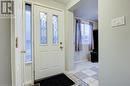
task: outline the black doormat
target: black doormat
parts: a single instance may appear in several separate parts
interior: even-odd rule
[[[64,74],[59,74],[54,76],[53,76],[40,80],[35,81],[35,84],[38,84],[39,82],[40,86],[70,86],[76,84]]]

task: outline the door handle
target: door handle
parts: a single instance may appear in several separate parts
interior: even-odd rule
[[[60,49],[63,49],[63,46],[60,46]]]

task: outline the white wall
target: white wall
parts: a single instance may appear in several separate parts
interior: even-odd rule
[[[100,86],[130,86],[130,12],[129,7],[130,9],[130,0],[99,0],[99,47],[100,71]],[[125,26],[121,26],[113,28],[111,26],[111,20],[116,17],[120,17],[121,16],[125,16],[126,18],[126,24]]]
[[[11,37],[10,38],[11,35],[11,26],[10,19],[8,18],[0,18],[0,86],[11,86],[11,39],[10,41]]]
[[[65,43],[66,43],[65,47],[66,45],[65,50],[66,64],[66,70],[69,71],[73,69],[74,54],[74,21],[73,17],[74,17],[73,13],[69,11],[66,9],[65,14]]]

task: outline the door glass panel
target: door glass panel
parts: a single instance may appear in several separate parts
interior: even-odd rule
[[[25,23],[26,21],[25,25],[26,23],[25,27],[26,25],[25,30],[25,45],[26,53],[25,58],[25,62],[28,63],[32,61],[32,32],[31,34],[32,30],[31,24],[32,26],[31,22],[32,24],[31,19],[31,5],[27,4],[25,6]]]
[[[47,44],[47,14],[45,13],[40,13],[40,44]]]
[[[53,44],[56,44],[54,45],[58,44],[59,39],[58,38],[58,16],[57,15],[53,15]]]

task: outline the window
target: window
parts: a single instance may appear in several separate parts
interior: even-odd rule
[[[32,33],[31,20],[31,5],[27,4],[25,6],[25,23],[26,21],[25,25],[26,23],[25,28],[26,26],[25,31],[25,43],[26,53],[25,58],[25,62],[28,63],[32,61]]]
[[[57,15],[53,15],[53,44],[56,44],[54,45],[58,44],[58,16]]]
[[[47,44],[47,14],[45,13],[40,13],[40,44]]]
[[[89,44],[89,33],[90,25],[87,23],[81,23],[81,32],[82,44]]]

